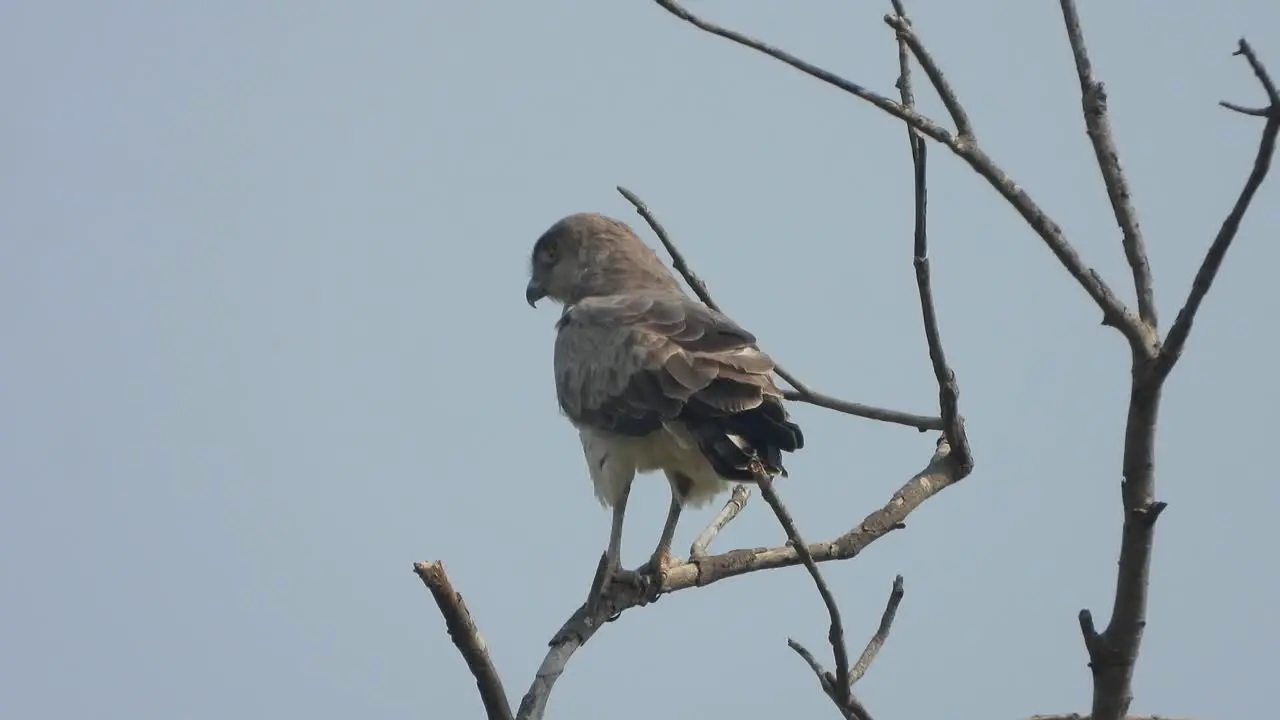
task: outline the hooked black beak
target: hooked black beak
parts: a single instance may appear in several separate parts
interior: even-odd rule
[[[528,284],[526,290],[526,299],[530,307],[536,307],[537,301],[545,297],[547,293],[540,283],[535,279],[531,279]]]

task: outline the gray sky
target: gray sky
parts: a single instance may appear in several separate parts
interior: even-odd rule
[[[818,389],[869,403],[928,413],[935,401],[910,265],[910,166],[901,125],[814,79],[684,25],[650,2],[40,2],[19,0],[0,7],[0,348],[0,715],[9,718],[480,717],[476,690],[411,562],[440,557],[475,614],[511,693],[523,693],[553,631],[584,596],[609,526],[590,489],[576,436],[556,411],[550,367],[554,309],[529,310],[522,297],[529,248],[548,224],[570,211],[599,210],[644,227],[613,186],[631,187],[654,208],[723,305],[783,363]],[[872,632],[895,572],[905,574],[907,594],[889,645],[859,688],[878,717],[991,719],[1087,709],[1090,681],[1075,615],[1085,605],[1108,617],[1118,540],[1120,445],[1128,375],[1126,346],[1018,217],[968,168],[935,147],[930,201],[935,287],[947,349],[958,376],[979,468],[854,562],[826,566],[856,647]],[[1234,718],[1268,708],[1280,651],[1277,506],[1280,491],[1266,458],[1280,413],[1274,375],[1280,180],[1260,192],[1165,396],[1158,452],[1159,497],[1171,504],[1158,525],[1148,632],[1135,685],[1137,712]],[[1148,240],[1164,326],[1173,320],[1203,252],[1249,170],[1262,123],[1216,108],[1219,98],[1261,105],[1263,93],[1233,48],[1243,32],[1280,76],[1280,7],[1270,0],[1154,3],[1086,1],[1080,7]],[[826,615],[803,570],[795,567],[678,594],[611,625],[577,655],[551,698],[554,718],[667,718],[831,716],[810,672],[784,645],[788,635],[823,651]],[[985,147],[1063,226],[1084,256],[1129,300],[1128,272],[1079,114],[1078,89],[1056,2],[914,0],[916,24],[963,97]],[[798,406],[808,442],[780,489],[810,539],[836,536],[881,503],[931,455],[933,436]],[[694,9],[890,93],[897,60],[882,3],[700,0]],[[632,495],[623,560],[636,566],[655,542],[667,501],[665,484],[645,477]],[[719,547],[778,544],[784,535],[761,502],[724,533]],[[676,542],[684,549],[714,510],[687,514]]]

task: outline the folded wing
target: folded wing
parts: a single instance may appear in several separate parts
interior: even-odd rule
[[[756,338],[727,317],[682,294],[654,293],[589,298],[567,309],[560,321],[555,350],[556,387],[560,406],[575,424],[624,435],[645,436],[673,421],[682,421],[718,474],[726,479],[746,481],[754,478],[753,460],[769,474],[786,474],[780,454],[803,448],[803,434],[781,405],[782,394],[772,380],[773,361],[756,346]]]

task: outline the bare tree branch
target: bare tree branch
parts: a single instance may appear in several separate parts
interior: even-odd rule
[[[616,582],[600,602],[578,608],[555,635],[517,713],[518,720],[541,720],[552,688],[575,652],[604,624],[652,600],[654,593],[668,594],[749,573],[801,564],[807,568],[827,608],[836,673],[828,673],[805,647],[790,639],[787,643],[807,662],[844,717],[871,720],[850,687],[863,676],[888,636],[903,593],[901,575],[896,580],[877,631],[851,667],[838,606],[817,565],[821,562],[851,559],[876,540],[901,527],[907,516],[932,496],[965,477],[974,464],[958,408],[958,386],[943,351],[930,282],[926,221],[926,137],[945,145],[994,187],[1022,216],[1102,311],[1104,322],[1120,330],[1132,350],[1132,381],[1124,444],[1122,495],[1124,518],[1113,608],[1107,627],[1099,632],[1088,609],[1078,614],[1095,682],[1090,715],[1041,715],[1030,720],[1158,720],[1126,716],[1132,700],[1132,679],[1145,625],[1154,524],[1167,505],[1155,499],[1154,438],[1163,383],[1186,342],[1194,316],[1209,289],[1247,209],[1268,172],[1280,127],[1280,93],[1244,39],[1239,48],[1267,93],[1270,105],[1260,110],[1222,102],[1239,113],[1267,118],[1252,174],[1207,253],[1184,306],[1162,346],[1158,338],[1149,263],[1107,118],[1105,91],[1093,75],[1074,2],[1060,0],[1081,87],[1085,121],[1118,225],[1137,291],[1139,314],[1129,311],[1094,270],[1085,265],[1058,226],[980,148],[961,102],[916,34],[899,0],[885,22],[896,31],[899,46],[901,102],[896,102],[763,43],[697,18],[673,0],[655,0],[661,7],[698,28],[766,54],[863,99],[907,124],[913,161],[916,208],[913,260],[931,361],[939,389],[939,418],[922,417],[850,403],[818,394],[778,368],[778,375],[795,388],[786,397],[863,417],[943,431],[929,465],[906,482],[885,504],[837,539],[807,545],[767,476],[757,483],[791,541],[780,547],[735,550],[706,557],[706,547],[747,501],[748,489],[740,487],[693,547],[690,561],[669,566],[656,587]],[[476,679],[489,717],[511,719],[511,710],[474,621],[437,562],[414,566],[436,599],[450,633]],[[954,134],[915,111],[908,60],[918,61],[958,129]],[[717,305],[644,204],[632,192],[618,188],[655,231],[695,294],[713,309]]]
[[[721,530],[736,518],[745,506],[750,498],[751,488],[748,484],[736,484],[722,509],[708,526],[700,533],[692,544],[690,550],[690,558],[705,557],[710,546]]]
[[[1267,118],[1271,113],[1270,107],[1256,108],[1252,108],[1243,106],[1227,101],[1219,101],[1219,105],[1227,109],[1249,116]]]
[[[1242,193],[1215,238],[1196,277],[1186,303],[1173,324],[1164,344],[1151,358],[1134,353],[1131,392],[1124,447],[1122,497],[1125,512],[1114,602],[1110,622],[1100,634],[1088,609],[1080,611],[1079,622],[1089,655],[1095,683],[1091,717],[1100,720],[1117,720],[1125,716],[1132,702],[1132,680],[1145,627],[1154,524],[1167,505],[1155,499],[1154,445],[1160,398],[1164,382],[1177,360],[1189,334],[1194,315],[1206,295],[1256,191],[1268,172],[1280,125],[1280,104],[1273,84],[1247,43],[1242,40],[1239,53],[1245,55],[1267,93],[1271,108],[1252,172]]]
[[[1227,251],[1238,232],[1242,220],[1258,190],[1267,176],[1276,147],[1277,135],[1280,131],[1280,96],[1266,69],[1245,39],[1241,38],[1236,54],[1245,57],[1268,96],[1269,106],[1262,112],[1267,118],[1252,169],[1238,198],[1222,224],[1195,277],[1187,299],[1170,329],[1155,364],[1155,375],[1161,379],[1167,376],[1181,355],[1200,305],[1210,289]],[[1222,102],[1225,107],[1252,115],[1256,113]]]
[[[914,97],[910,87],[909,58],[906,49],[917,59],[939,96],[957,128],[958,140],[965,144],[974,142],[976,138],[966,111],[938,65],[915,33],[908,30],[911,24],[901,0],[890,0],[895,14],[883,16],[884,21],[898,32],[900,73],[898,86],[903,108],[915,112]],[[911,135],[913,146],[918,136]],[[908,121],[908,128],[918,130]],[[907,78],[905,85],[901,80]]]
[[[471,614],[460,594],[454,590],[442,565],[438,560],[424,563],[415,563],[414,570],[432,594],[446,623],[448,633],[466,662],[476,681],[481,699],[489,720],[512,720],[512,714],[506,693],[488,651]]]
[[[953,457],[960,467],[962,476],[969,474],[973,467],[973,458],[965,430],[964,421],[958,410],[959,386],[954,373],[948,365],[942,343],[931,286],[927,225],[927,145],[916,129],[907,124],[906,128],[913,165],[914,222],[914,239],[913,262],[928,349],[939,392],[939,408],[947,438],[952,448]],[[896,14],[890,23],[897,31],[899,74],[896,84],[904,107],[914,109],[915,103],[908,50],[915,36],[910,31],[911,24],[901,0],[891,0]],[[934,84],[952,94],[941,72],[917,41],[918,57],[929,58],[927,63],[921,62]],[[968,127],[967,118],[957,102],[951,113],[961,127]],[[972,131],[961,131],[970,136]]]
[[[847,694],[847,698],[841,699],[840,685],[834,675],[824,669],[821,664],[808,649],[794,639],[788,638],[787,643],[789,648],[796,652],[808,665],[818,680],[821,688],[826,696],[831,700],[843,717],[849,720],[873,720],[871,715],[857,698],[850,693],[842,693]]]
[[[793,391],[784,393],[787,400],[811,404],[862,418],[909,426],[920,430],[943,429],[942,418],[923,416],[845,401],[816,392],[800,381],[778,363],[775,367],[775,373],[793,387]],[[672,266],[686,281],[696,296],[706,305],[717,311],[722,311],[710,294],[704,282],[691,270],[680,251],[644,202],[636,194],[624,187],[618,186],[617,191],[631,203],[654,232],[672,259]]]
[[[1131,702],[1131,682],[1145,624],[1154,523],[1166,505],[1154,499],[1154,439],[1162,384],[1186,340],[1194,314],[1208,289],[1245,211],[1266,174],[1280,126],[1280,106],[1274,84],[1246,42],[1240,48],[1267,92],[1270,106],[1264,111],[1226,103],[1227,107],[1268,120],[1252,175],[1205,259],[1188,299],[1162,348],[1156,330],[1154,296],[1148,260],[1127,183],[1121,170],[1106,112],[1105,93],[1093,75],[1074,2],[1060,0],[1082,90],[1082,110],[1133,275],[1139,307],[1137,316],[1124,305],[1095,270],[1085,265],[1058,225],[979,148],[960,102],[906,18],[900,2],[894,2],[896,14],[884,18],[925,71],[958,128],[955,136],[913,109],[909,92],[899,104],[749,36],[720,27],[694,15],[673,0],[655,0],[662,7],[695,27],[767,55],[852,94],[907,123],[913,130],[943,144],[965,161],[1021,214],[1063,265],[1102,310],[1104,323],[1117,328],[1128,340],[1132,353],[1132,383],[1124,449],[1122,495],[1125,512],[1114,604],[1106,630],[1098,632],[1087,609],[1079,615],[1095,680],[1092,719],[1117,720],[1124,717]],[[938,380],[945,381],[945,363],[930,344]],[[944,428],[952,425],[947,419],[946,388],[943,382],[940,391]],[[921,281],[922,309],[928,325],[927,283]],[[921,156],[914,132],[911,137],[918,178]],[[953,455],[962,455],[958,438],[951,443]],[[924,279],[928,281],[927,266],[918,262]],[[906,91],[908,81],[899,80],[899,88]]]
[[[861,418],[912,427],[921,431],[945,429],[942,418],[935,416],[926,416],[885,409],[844,400],[807,389],[802,392],[798,390],[784,390],[784,397],[789,401],[805,403]]]
[[[860,554],[865,548],[894,530],[902,528],[907,517],[927,500],[958,481],[956,464],[950,459],[950,448],[944,436],[939,438],[937,450],[927,466],[911,478],[879,509],[867,515],[847,532],[832,540],[808,545],[806,549],[815,563],[848,560]],[[595,614],[589,614],[585,604],[579,607],[553,636],[549,648],[516,714],[517,720],[538,720],[542,718],[550,693],[572,656],[605,624],[630,609],[648,604],[654,590],[627,583],[615,583],[598,604]],[[658,592],[667,595],[751,573],[803,564],[795,544],[789,544],[768,548],[739,549],[674,565],[665,573]]]
[[[862,86],[753,38],[719,26],[694,15],[674,0],[654,0],[657,4],[677,17],[702,30],[765,54],[809,75],[850,93],[908,124],[930,138],[946,146],[985,179],[1024,219],[1041,238],[1068,272],[1089,295],[1102,312],[1104,323],[1118,328],[1134,347],[1149,352],[1157,342],[1154,332],[1145,326],[1118,298],[1096,270],[1086,265],[1061,229],[1020,186],[1015,183],[971,138],[954,135],[930,119]],[[896,30],[905,34],[908,46],[922,50],[915,58],[924,65],[923,44],[908,25],[888,16],[884,20]],[[948,108],[962,107],[956,94],[945,84],[936,88]]]
[[[1152,277],[1146,253],[1144,241],[1126,177],[1121,166],[1108,114],[1107,97],[1104,85],[1093,77],[1091,64],[1074,0],[1061,0],[1060,4],[1081,88],[1082,112],[1086,127],[1113,211],[1114,216],[1123,236],[1122,245],[1133,276],[1140,319],[1154,331],[1158,326]]]
[[[1280,92],[1263,63],[1259,59],[1249,43],[1243,37],[1239,40],[1237,51],[1233,54],[1245,57],[1256,77],[1262,85],[1267,95],[1270,109],[1274,112],[1280,107]]]
[[[868,642],[860,656],[852,668],[849,680],[850,684],[856,684],[867,672],[887,640],[896,616],[897,610],[904,596],[904,581],[902,575],[897,575],[893,583],[890,595],[876,632]]]
[[[868,720],[866,716],[860,717],[848,703],[840,700],[836,693],[836,681],[834,676],[823,668],[821,664],[808,649],[794,639],[788,638],[787,643],[789,648],[796,652],[808,665],[818,680],[821,688],[825,694],[835,705],[842,716],[848,720]]]
[[[847,647],[845,643],[843,625],[838,605],[831,591],[790,514],[773,487],[772,480],[761,472],[756,479],[762,496],[772,509],[816,586],[828,613],[830,622],[828,640],[832,648],[836,666],[836,685],[833,698],[843,706],[847,706],[851,694],[849,676],[850,670]]]

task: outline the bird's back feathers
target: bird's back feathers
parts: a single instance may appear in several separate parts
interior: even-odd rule
[[[717,474],[727,480],[751,481],[757,472],[786,475],[780,454],[803,448],[803,434],[781,405],[782,394],[772,380],[773,361],[757,347],[755,337],[726,316],[677,291],[657,290],[650,292],[585,298],[565,311],[557,325],[555,364],[557,394],[562,411],[578,426],[630,437],[647,436],[674,422],[682,424]]]

